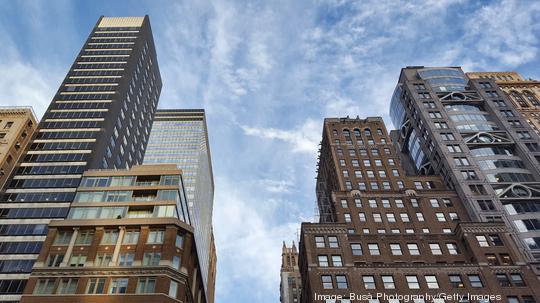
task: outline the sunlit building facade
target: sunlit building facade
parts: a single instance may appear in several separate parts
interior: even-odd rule
[[[142,303],[207,302],[204,291],[185,194],[183,189],[181,171],[174,165],[139,165],[130,169],[90,170],[85,172],[66,220],[55,220],[50,223],[48,233],[23,295],[21,302],[31,303],[96,302],[103,303],[138,302]]]
[[[189,209],[195,230],[195,239],[205,285],[208,292],[213,292],[215,279],[207,279],[211,277],[215,277],[215,273],[209,273],[210,269],[215,271],[216,265],[210,266],[210,262],[212,247],[212,219],[214,188],[211,160],[205,114],[203,109],[159,109],[156,113],[144,159],[144,164],[167,163],[176,164],[183,172],[185,189],[189,206]]]
[[[506,93],[508,97],[519,112],[524,116],[526,120],[537,133],[540,133],[540,81],[529,79],[524,79],[519,73],[513,72],[471,72],[466,75],[472,79],[491,79]]]
[[[100,17],[75,60],[45,113],[31,141],[5,186],[0,201],[2,212],[6,214],[0,221],[0,302],[17,302],[46,236],[49,222],[53,219],[63,219],[67,214],[84,171],[88,169],[111,168],[123,168],[142,163],[145,147],[149,136],[152,120],[158,101],[162,84],[148,16],[142,17]]]
[[[508,96],[498,85],[495,80],[488,77],[473,79],[467,77],[459,67],[420,67],[403,68],[391,102],[390,114],[397,131],[394,138],[397,146],[413,163],[409,172],[425,175],[440,175],[448,188],[455,189],[473,221],[484,222],[505,222],[518,243],[519,247],[527,260],[535,264],[534,269],[539,273],[540,249],[540,173],[540,138]]]

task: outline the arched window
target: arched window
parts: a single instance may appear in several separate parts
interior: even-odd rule
[[[354,129],[354,132],[353,130],[355,137],[359,138],[360,136],[361,138],[361,134],[359,129]]]
[[[377,134],[381,136],[383,135],[383,133],[382,129],[378,128],[377,130]]]
[[[510,95],[517,103],[520,107],[529,107],[529,106],[525,100],[524,100],[523,96],[516,91],[512,91],[511,90]]]
[[[344,129],[343,132],[344,136],[346,137],[350,137],[350,131],[348,129]]]
[[[334,130],[331,132],[333,132],[333,136],[338,136],[338,133],[336,129],[332,129]]]
[[[532,92],[528,91],[523,91],[523,93],[525,96],[533,106],[540,106],[540,103],[537,98]]]
[[[366,128],[364,131],[365,135],[369,137],[371,136],[371,132],[369,128]]]

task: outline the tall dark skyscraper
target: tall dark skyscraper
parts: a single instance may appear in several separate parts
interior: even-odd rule
[[[125,168],[142,162],[161,88],[161,79],[149,19],[145,17],[100,17],[54,97],[39,125],[26,152],[22,157],[6,186],[0,202],[3,216],[0,223],[0,302],[17,302],[47,233],[47,226],[51,219],[63,219],[67,214],[84,171],[88,169],[113,168]]]
[[[408,175],[400,160],[400,152],[392,143],[381,117],[363,118],[325,118],[317,176],[317,194],[320,214],[320,223],[302,223],[298,259],[302,288],[299,302],[306,303],[317,302],[336,303],[367,302],[371,303],[428,302],[497,302],[526,303],[539,302],[540,296],[536,275],[526,263],[506,225],[500,222],[472,222],[458,194],[444,185],[440,176]]]
[[[430,68],[426,67],[406,67],[402,71],[392,99],[390,112],[393,123],[400,130],[393,136],[399,148],[411,162],[410,172],[426,175],[441,175],[448,188],[455,188],[469,214],[474,221],[487,222],[505,222],[520,246],[520,250],[530,262],[534,263],[536,272],[540,273],[540,166],[540,138],[493,79],[489,78],[470,79],[457,67]]]

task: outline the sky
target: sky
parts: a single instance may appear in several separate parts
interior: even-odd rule
[[[388,116],[390,98],[402,67],[415,65],[432,66],[462,66],[465,71],[517,71],[527,78],[540,79],[540,1],[481,1],[437,0],[400,2],[396,0],[329,1],[248,1],[96,1],[0,1],[0,106],[32,106],[39,117],[43,114],[99,16],[150,16],[163,83],[159,108],[205,108],[207,115],[215,182],[214,227],[218,258],[216,303],[279,302],[279,277],[282,241],[298,241],[300,222],[315,220],[315,181],[317,154],[324,117],[383,116],[389,129],[393,129]]]

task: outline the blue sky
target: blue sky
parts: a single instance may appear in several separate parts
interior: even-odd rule
[[[475,1],[441,0],[399,2],[394,0],[332,1],[173,1],[155,0],[151,1],[0,1],[0,105],[32,105],[39,116],[43,113],[88,34],[99,16],[150,15],[164,85],[160,100],[161,108],[203,108],[207,110],[216,187],[214,221],[219,260],[216,302],[278,302],[281,242],[296,240],[300,221],[313,221],[315,206],[314,190],[317,146],[321,136],[323,116],[384,116],[387,122],[388,104],[401,67],[409,65],[442,66],[462,66],[466,71],[515,70],[527,77],[539,79],[540,1]]]

